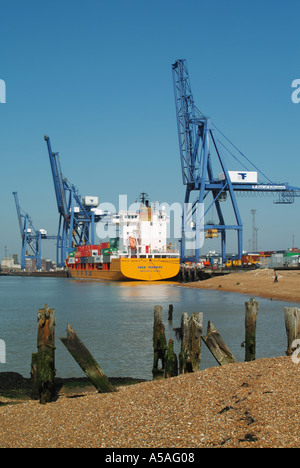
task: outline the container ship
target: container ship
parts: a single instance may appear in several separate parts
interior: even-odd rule
[[[70,274],[74,278],[119,281],[158,281],[174,279],[178,275],[180,268],[180,257],[175,245],[167,242],[167,227],[169,223],[169,218],[164,207],[160,208],[156,201],[150,205],[147,201],[134,211],[121,211],[116,214],[108,214],[102,218],[101,225],[105,231],[112,234],[107,242],[103,242],[98,245],[84,245],[78,246],[70,252],[66,261],[66,266]]]

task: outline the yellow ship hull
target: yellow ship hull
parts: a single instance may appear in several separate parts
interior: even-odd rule
[[[142,281],[160,281],[174,278],[178,275],[180,268],[180,262],[179,258],[174,258],[124,258],[112,259],[110,263],[100,265],[96,264],[70,265],[66,262],[67,269],[73,278],[88,279],[93,279],[119,281],[133,280]]]

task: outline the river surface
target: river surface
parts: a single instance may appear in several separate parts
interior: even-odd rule
[[[58,338],[65,337],[68,322],[93,355],[108,377],[130,377],[148,379],[152,379],[153,349],[152,341],[154,305],[163,305],[163,321],[165,325],[167,340],[174,339],[176,354],[180,349],[180,343],[176,340],[173,328],[180,326],[182,313],[204,312],[204,325],[203,334],[206,334],[207,321],[212,321],[238,362],[244,362],[244,349],[240,346],[244,339],[245,302],[251,298],[247,295],[182,287],[173,283],[132,283],[96,282],[63,278],[5,277],[0,277],[0,340],[6,344],[5,362],[0,362],[0,372],[17,372],[26,377],[30,377],[31,354],[36,352],[37,330],[37,312],[46,304],[55,310],[56,324],[56,375],[63,378],[84,376],[82,371]],[[287,343],[284,320],[284,307],[293,305],[261,298],[257,298],[259,305],[257,325],[257,358],[273,357],[285,354]],[[202,352],[201,369],[218,365],[202,341]],[[168,323],[168,305],[172,303],[174,307],[172,324]]]

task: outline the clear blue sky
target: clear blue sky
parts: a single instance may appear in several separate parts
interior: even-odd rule
[[[85,0],[43,0],[12,0],[0,3],[0,79],[5,80],[7,89],[6,104],[0,104],[0,151],[1,159],[0,192],[2,204],[0,242],[0,257],[4,256],[5,244],[9,253],[20,252],[20,237],[12,192],[17,190],[22,208],[30,213],[36,228],[44,228],[51,234],[57,233],[58,215],[44,134],[50,135],[53,151],[60,151],[63,173],[78,188],[82,195],[98,195],[101,201],[117,203],[119,194],[128,194],[128,200],[133,202],[141,191],[146,191],[152,200],[171,203],[183,201],[184,188],[182,184],[172,79],[171,65],[176,59],[183,58],[187,60],[196,105],[205,114],[256,164],[273,180],[300,186],[300,106],[291,102],[292,81],[300,77],[299,57],[300,53],[299,0],[276,1],[272,0],[216,0],[211,2],[200,0]],[[271,199],[241,199],[239,205],[244,224],[244,241],[246,249],[251,235],[251,208],[257,209],[259,249],[281,249],[291,247],[293,233],[300,248],[300,199],[292,206],[275,206]],[[43,247],[43,255],[55,257],[49,240]],[[227,247],[235,250],[235,241]]]

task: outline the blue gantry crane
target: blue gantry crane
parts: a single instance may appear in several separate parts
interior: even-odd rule
[[[218,130],[211,120],[199,111],[196,106],[193,98],[186,60],[177,60],[172,66],[173,82],[183,183],[186,187],[182,225],[181,257],[183,261],[199,261],[200,250],[204,238],[221,237],[222,261],[226,261],[226,232],[234,229],[237,233],[237,258],[241,259],[243,248],[243,225],[236,198],[236,192],[265,193],[271,193],[276,194],[277,198],[275,202],[281,204],[293,203],[295,198],[300,196],[300,188],[283,183],[278,184],[273,182]],[[227,166],[228,157],[232,157],[238,170],[230,171]],[[225,211],[222,206],[229,198],[231,210],[226,209],[226,216],[230,215],[230,221],[225,221]],[[190,239],[194,239],[192,254],[188,252],[192,244],[187,245]],[[215,211],[216,221],[210,214]]]
[[[86,244],[95,244],[95,223],[101,219],[97,213],[98,197],[86,196],[82,198],[76,187],[63,177],[61,169],[59,153],[52,152],[50,138],[45,135],[44,138],[47,144],[48,151],[53,179],[56,198],[59,215],[59,222],[57,238],[57,265],[62,267],[69,252],[76,246]]]
[[[27,213],[22,213],[20,206],[17,192],[13,192],[15,200],[16,207],[19,224],[20,232],[22,241],[21,254],[21,267],[24,271],[26,258],[35,259],[36,261],[36,266],[37,270],[41,270],[41,240],[46,237],[46,231],[42,229],[38,230],[35,229],[31,218]]]

